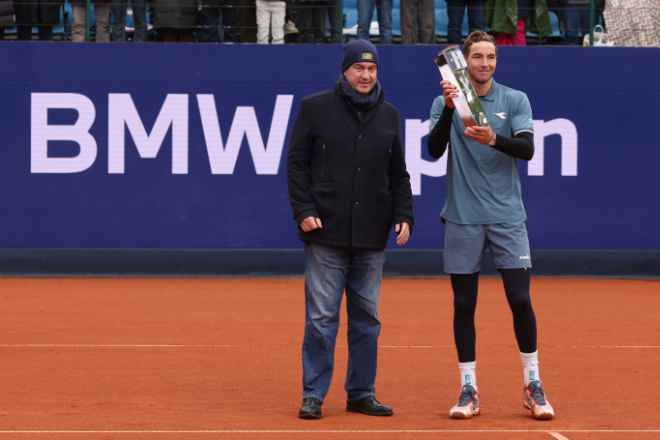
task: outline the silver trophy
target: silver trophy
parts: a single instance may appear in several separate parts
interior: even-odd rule
[[[473,87],[466,70],[467,65],[463,54],[458,45],[448,47],[439,53],[437,58],[434,60],[438,68],[443,79],[448,80],[458,88],[458,96],[453,98],[453,102],[465,127],[474,126],[487,126],[489,123],[480,101]]]

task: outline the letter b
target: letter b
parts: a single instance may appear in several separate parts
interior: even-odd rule
[[[94,163],[97,155],[97,143],[89,131],[95,119],[95,108],[92,102],[84,95],[69,93],[33,93],[31,97],[31,173],[74,173],[86,170]],[[77,143],[80,148],[80,153],[74,157],[48,157],[48,141],[69,141]],[[78,120],[72,125],[48,125],[48,113],[49,109],[72,109],[78,111]]]

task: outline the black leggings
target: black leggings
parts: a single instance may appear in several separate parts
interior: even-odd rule
[[[520,353],[534,353],[537,349],[537,333],[536,320],[530,297],[530,270],[520,269],[500,269],[499,271],[502,277],[507,300],[513,315],[514,330]],[[479,272],[472,274],[452,274],[450,278],[454,294],[454,333],[455,342],[458,353],[459,362],[472,362],[476,360],[475,346],[476,342],[476,333],[474,319],[477,303]]]

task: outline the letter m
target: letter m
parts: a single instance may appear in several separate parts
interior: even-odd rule
[[[116,174],[123,174],[125,169],[125,127],[128,128],[141,158],[155,158],[171,125],[172,129],[172,174],[188,174],[188,95],[172,94],[167,96],[150,134],[147,133],[136,109],[130,94],[109,94],[108,139],[108,172]]]

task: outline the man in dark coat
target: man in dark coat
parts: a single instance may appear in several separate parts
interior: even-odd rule
[[[53,38],[53,26],[60,24],[60,9],[63,3],[63,0],[14,0],[14,8],[17,31],[17,39],[23,41],[28,41],[32,39],[32,28],[37,26],[38,32],[39,41],[51,41]]]
[[[291,134],[287,163],[289,196],[298,230],[298,238],[305,243],[305,277],[306,321],[302,355],[303,361],[303,405],[299,413],[299,418],[316,419],[321,418],[321,406],[328,391],[332,376],[341,300],[345,289],[348,320],[348,364],[345,388],[347,395],[347,411],[379,416],[392,415],[392,409],[374,399],[378,340],[381,325],[377,313],[385,250],[392,225],[397,235],[397,245],[407,243],[414,222],[411,189],[400,136],[399,114],[396,108],[384,100],[384,94],[377,80],[378,54],[375,45],[365,40],[353,40],[345,44],[341,75],[337,77],[334,89],[308,96],[302,100]]]

